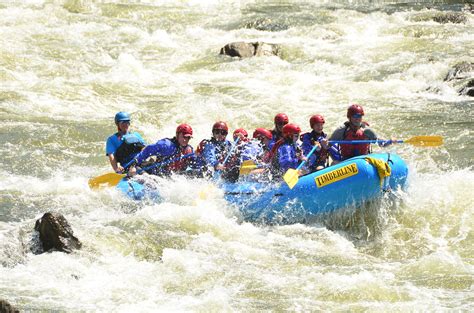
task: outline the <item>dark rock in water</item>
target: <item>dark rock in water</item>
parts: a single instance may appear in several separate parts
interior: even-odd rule
[[[451,69],[449,71],[444,79],[444,80],[450,88],[457,90],[458,94],[463,96],[467,96],[474,97],[474,63],[464,61],[457,64]],[[425,90],[429,91],[439,93],[440,93],[440,87],[430,87]]]
[[[225,45],[220,51],[220,54],[223,54],[228,55],[232,57],[249,57],[254,56],[255,50],[255,48],[252,43],[239,42],[236,42]]]
[[[226,45],[220,50],[220,54],[228,55],[234,57],[238,57],[242,58],[256,56],[267,56],[274,55],[278,56],[280,51],[279,47],[278,45],[260,42],[247,43],[245,42],[234,42]]]
[[[472,77],[474,73],[474,63],[465,62],[461,62],[461,63],[456,64],[453,69],[450,70],[444,80],[445,81],[450,81],[456,79],[464,79],[470,77]]]
[[[249,22],[245,24],[245,28],[261,30],[262,31],[269,31],[274,32],[287,30],[289,28],[288,25],[273,21],[271,19],[267,18],[262,18],[255,21]]]
[[[68,253],[71,253],[73,249],[81,249],[82,243],[74,236],[73,231],[68,222],[62,214],[54,212],[48,212],[43,215],[43,217],[37,220],[35,226],[35,230],[39,232],[39,237],[41,241],[44,251],[48,251],[54,249]]]
[[[444,13],[440,13],[433,17],[434,21],[442,24],[449,23],[456,23],[458,24],[467,22],[467,17],[464,13],[460,12],[442,12]]]
[[[474,4],[467,3],[467,5],[466,3],[462,10],[466,12],[468,12],[474,14]]]
[[[20,311],[16,308],[13,306],[8,302],[6,300],[0,299],[0,313],[19,313]]]
[[[459,91],[459,95],[463,95],[467,96],[474,97],[474,79],[472,79],[468,81],[467,85],[460,90]]]

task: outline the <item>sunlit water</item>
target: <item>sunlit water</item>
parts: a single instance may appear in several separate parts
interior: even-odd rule
[[[445,10],[461,11],[463,1],[421,1],[413,5],[369,1],[307,2],[195,1],[137,1],[133,3],[72,1],[29,1],[0,4],[0,152],[0,296],[23,310],[96,311],[317,311],[321,310],[390,311],[473,311],[473,213],[474,191],[473,98],[458,96],[456,88],[442,81],[451,67],[461,61],[474,62],[474,16],[466,12],[466,24],[439,24],[431,18]],[[351,101],[364,105],[367,119],[381,137],[409,138],[418,135],[443,135],[445,146],[429,149],[400,144],[383,150],[400,154],[410,166],[410,185],[406,192],[367,206],[364,213],[347,212],[324,217],[312,225],[268,226],[241,222],[238,210],[224,201],[220,190],[205,187],[207,183],[179,178],[158,183],[166,201],[137,203],[112,190],[90,191],[87,179],[111,170],[104,154],[104,140],[114,132],[113,115],[123,109],[133,114],[132,126],[150,142],[173,135],[177,123],[189,122],[195,130],[193,145],[210,135],[210,126],[217,120],[227,120],[231,128],[271,127],[274,113],[285,112],[306,130],[310,115],[321,112],[326,118],[325,130],[330,132],[345,120],[345,109]],[[34,255],[31,251],[34,221],[50,209],[64,213],[84,248],[69,255],[57,252]],[[221,47],[232,41],[260,41],[281,44],[283,55],[239,60],[217,55]],[[274,32],[247,28],[247,23],[266,19],[278,26]]]

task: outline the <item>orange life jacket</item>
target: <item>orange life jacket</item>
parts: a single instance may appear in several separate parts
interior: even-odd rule
[[[370,144],[340,144],[340,150],[343,160],[356,156],[370,154]],[[369,125],[362,121],[363,125],[359,129],[355,130],[352,128],[349,122],[345,122],[346,128],[344,132],[343,140],[367,140],[368,138],[364,133],[364,128]]]
[[[177,173],[184,171],[185,171],[190,164],[192,158],[183,158],[167,165],[170,171]],[[178,158],[184,155],[189,154],[193,152],[193,148],[189,145],[185,147],[180,147],[178,144],[178,150],[179,152],[177,154],[173,155],[173,158]]]

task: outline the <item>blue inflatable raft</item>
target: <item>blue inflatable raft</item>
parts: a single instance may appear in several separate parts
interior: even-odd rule
[[[273,223],[291,223],[309,221],[313,216],[323,213],[331,212],[348,207],[359,206],[369,201],[382,197],[384,192],[406,187],[408,169],[405,162],[398,155],[383,153],[355,157],[320,171],[300,177],[297,183],[291,190],[285,182],[272,183],[249,181],[240,181],[236,183],[224,183],[216,185],[224,190],[225,199],[237,207],[245,220],[254,222]],[[117,187],[131,198],[140,199],[149,195],[146,189],[139,183],[123,179]],[[155,190],[155,198],[158,197]]]

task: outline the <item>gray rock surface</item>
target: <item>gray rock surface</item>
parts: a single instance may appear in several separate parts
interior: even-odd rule
[[[280,51],[279,45],[261,42],[246,43],[248,42],[234,42],[225,45],[220,51],[220,54],[227,55],[233,57],[237,57],[244,58],[256,56],[269,56],[273,55],[278,56]]]
[[[37,220],[35,226],[35,230],[39,232],[39,237],[41,241],[44,252],[54,249],[58,251],[62,251],[70,254],[75,249],[80,249],[82,245],[78,238],[75,237],[72,229],[68,222],[62,214],[54,212],[48,212],[43,215],[43,217]]]

